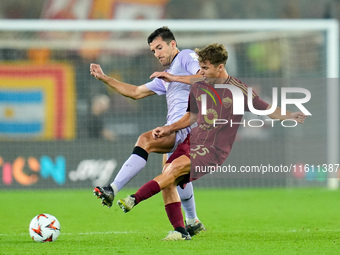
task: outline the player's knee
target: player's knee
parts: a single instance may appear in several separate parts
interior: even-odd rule
[[[184,174],[185,169],[185,165],[182,164],[184,163],[178,162],[175,159],[164,171],[164,173],[170,176],[175,180],[179,177]]]
[[[141,147],[142,148],[147,151],[150,149],[151,139],[152,138],[149,133],[150,132],[146,132],[146,133],[141,134],[138,139],[136,145],[137,146]]]
[[[187,166],[187,164],[188,163],[184,162],[178,160],[176,160],[171,163],[171,167],[174,169],[172,171],[180,176],[181,173],[186,170]]]
[[[176,171],[172,171],[174,170],[169,166],[168,168],[164,169],[164,170],[162,174],[168,181],[170,183],[174,183],[177,177],[177,175]]]

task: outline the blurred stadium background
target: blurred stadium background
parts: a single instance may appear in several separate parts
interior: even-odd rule
[[[148,82],[150,74],[163,69],[150,52],[145,38],[156,28],[167,24],[174,31],[180,49],[202,47],[209,43],[217,42],[225,44],[230,54],[227,66],[228,73],[248,82],[262,97],[271,101],[271,87],[305,87],[311,91],[312,99],[306,106],[313,113],[304,126],[291,129],[277,125],[273,128],[266,126],[259,128],[240,128],[238,137],[227,163],[234,166],[267,164],[304,166],[339,162],[339,130],[331,128],[339,125],[339,116],[332,116],[336,125],[330,120],[330,109],[339,107],[330,98],[339,98],[339,92],[336,88],[333,93],[328,89],[337,87],[337,80],[328,78],[338,78],[338,30],[336,19],[340,16],[340,1],[321,1],[293,0],[287,1],[185,0],[28,0],[24,1],[2,0],[0,6],[0,166],[1,173],[0,189],[71,188],[91,188],[97,185],[104,185],[111,181],[122,164],[129,155],[139,134],[164,124],[167,111],[165,97],[155,96],[137,101],[127,99],[109,90],[100,82],[90,76],[89,67],[91,62],[100,63],[105,73],[125,82],[138,85]],[[263,176],[253,175],[240,176],[212,175],[199,181],[194,185],[204,187],[262,187],[317,186],[325,187],[329,185],[327,173],[314,173],[310,171],[296,174],[279,174]],[[127,186],[138,187],[161,171],[161,155],[150,155],[147,167]],[[248,29],[237,30],[240,19],[246,20],[279,19],[278,29],[267,29],[259,23]],[[297,23],[286,23],[282,19],[298,19],[307,20],[306,29],[296,29]],[[183,28],[177,19],[193,20],[192,30]],[[201,22],[208,19],[212,29],[200,28]],[[90,23],[94,20],[113,20],[112,27],[106,23]],[[55,26],[53,20],[78,20]],[[213,28],[221,22],[227,22],[224,30]],[[142,29],[137,28],[144,21],[151,21]],[[298,79],[298,85],[292,83],[292,79]],[[330,33],[337,36],[330,41]],[[82,24],[89,27],[87,31]]]

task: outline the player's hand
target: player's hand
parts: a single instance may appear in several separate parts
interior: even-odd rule
[[[91,75],[95,77],[95,78],[99,80],[103,80],[106,76],[102,70],[101,66],[98,64],[91,63],[90,66],[90,71]]]
[[[161,79],[167,82],[170,82],[175,81],[174,77],[175,76],[169,73],[164,71],[162,72],[154,72],[150,77],[150,79],[157,78]]]
[[[172,132],[170,127],[168,126],[164,126],[162,127],[158,127],[152,130],[152,135],[155,140],[162,137],[170,135]]]
[[[303,124],[306,117],[306,115],[301,112],[293,112],[292,114],[291,112],[291,117],[296,121],[301,124]]]

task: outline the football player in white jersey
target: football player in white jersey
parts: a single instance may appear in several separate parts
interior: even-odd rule
[[[125,162],[119,171],[112,183],[106,187],[101,187],[97,186],[94,190],[94,194],[102,200],[102,204],[111,207],[114,198],[121,189],[145,167],[147,160],[148,154],[152,152],[159,153],[167,153],[167,159],[180,143],[184,141],[187,135],[190,131],[190,127],[179,131],[169,136],[162,137],[161,139],[153,139],[152,130],[140,135],[136,143],[131,155]],[[140,86],[124,83],[113,78],[106,76],[99,64],[91,64],[90,69],[91,75],[103,82],[121,95],[135,99],[141,99],[155,94],[162,95],[166,95],[168,110],[166,125],[170,125],[180,119],[186,112],[190,89],[187,81],[182,83],[173,81],[168,82],[163,78],[154,78],[152,81]],[[162,27],[151,33],[147,40],[151,51],[163,66],[169,66],[169,68],[165,71],[172,75],[178,75],[189,80],[194,77],[202,77],[197,73],[200,69],[196,53],[192,50],[186,49],[181,51],[177,48],[177,44],[174,36],[170,29],[166,27]],[[192,184],[190,182],[183,190],[178,186],[178,191],[186,217],[186,227],[191,236],[196,234],[205,229],[203,225],[199,220],[196,212],[194,196]]]

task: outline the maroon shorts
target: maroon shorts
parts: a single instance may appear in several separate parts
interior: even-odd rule
[[[166,163],[170,163],[174,160],[183,155],[185,155],[190,158],[190,134],[188,134],[185,140],[177,146],[176,150],[175,150],[166,162]]]
[[[200,144],[196,144],[190,143],[190,135],[188,135],[186,139],[180,144],[169,158],[166,163],[170,163],[179,157],[184,155],[190,158],[191,163],[191,167],[190,174],[185,175],[184,178],[178,185],[183,186],[183,184],[196,180],[209,173],[201,170],[208,166],[215,166],[220,163],[218,159],[219,158],[215,149],[211,147],[205,147],[205,145]]]
[[[185,140],[177,146],[176,150],[175,150],[166,162],[166,163],[170,163],[181,156],[185,155],[186,156],[189,158],[190,158],[190,134],[188,134]],[[186,184],[186,183],[190,182],[190,174],[186,174],[188,175],[184,175],[182,180],[176,185],[178,185],[183,189],[185,188]]]

